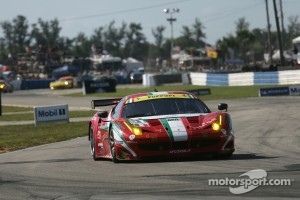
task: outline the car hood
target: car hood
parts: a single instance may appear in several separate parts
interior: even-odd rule
[[[195,127],[199,128],[203,128],[210,127],[212,123],[218,120],[218,116],[219,116],[218,112],[215,112],[211,113],[199,113],[187,114],[165,115],[152,116],[132,118],[128,119],[128,122],[134,126],[140,127],[149,129],[148,128],[160,126],[164,126],[167,124],[171,124],[175,126],[188,126],[192,128]]]

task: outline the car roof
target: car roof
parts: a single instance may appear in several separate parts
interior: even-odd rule
[[[71,76],[62,76],[64,77],[59,78],[59,80],[63,80],[72,79],[75,77]]]

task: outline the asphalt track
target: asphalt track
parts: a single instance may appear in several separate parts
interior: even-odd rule
[[[236,140],[236,151],[232,158],[228,160],[205,158],[178,160],[161,160],[149,162],[134,162],[115,164],[110,161],[93,161],[90,155],[87,137],[77,138],[72,140],[40,146],[8,153],[0,154],[0,199],[6,200],[43,199],[48,200],[103,199],[138,199],[147,200],[160,199],[164,200],[173,199],[299,199],[300,195],[300,112],[300,96],[296,97],[262,97],[237,100],[225,100],[229,105],[229,111],[233,118]],[[89,108],[91,98],[63,97],[48,91],[41,90],[26,92],[20,91],[10,94],[2,94],[2,104],[28,106],[49,105],[66,103],[72,108]],[[254,169],[262,169],[266,171],[268,180],[278,180],[287,179],[291,181],[291,186],[270,186],[262,185],[249,192],[237,195],[230,192],[228,187],[238,187],[228,185],[214,186],[208,185],[209,179],[238,179],[242,174]],[[218,101],[208,101],[207,103],[212,110],[216,109]]]

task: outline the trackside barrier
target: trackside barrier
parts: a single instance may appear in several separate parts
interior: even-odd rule
[[[297,86],[281,87],[265,88],[260,88],[259,92],[259,96],[271,96],[288,95],[300,95],[300,85],[295,85]]]
[[[54,81],[54,79],[40,79],[38,80],[22,80],[21,83],[20,88],[21,90],[36,89],[44,89],[49,88],[50,82]]]
[[[300,84],[300,70],[287,70],[289,71],[266,72],[249,72],[241,73],[223,74],[205,73],[191,72],[190,75],[191,85],[222,86],[231,86],[254,85],[285,85]]]
[[[54,79],[38,79],[34,80],[14,80],[10,82],[13,86],[14,90],[21,90],[38,89],[45,89],[49,88],[50,82],[54,81]]]
[[[143,74],[143,85],[148,86],[155,86],[164,84],[169,83],[188,83],[190,82],[187,73],[172,73],[168,74]]]
[[[200,89],[186,90],[189,92],[194,94],[198,96],[203,95],[210,95],[211,93],[211,92],[210,88],[206,88],[204,89]]]

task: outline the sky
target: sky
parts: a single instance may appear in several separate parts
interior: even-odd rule
[[[60,27],[62,28],[60,35],[61,37],[65,36],[71,38],[75,37],[81,32],[90,37],[97,28],[106,26],[114,20],[117,28],[121,27],[122,22],[128,23],[140,23],[143,28],[143,32],[149,42],[154,42],[154,38],[151,31],[158,26],[166,26],[164,37],[171,38],[171,26],[167,19],[170,15],[163,12],[164,9],[171,9],[178,8],[179,12],[173,14],[173,18],[177,18],[173,25],[173,34],[175,38],[181,36],[182,26],[187,26],[192,27],[197,17],[205,28],[203,31],[206,35],[205,43],[214,44],[218,39],[235,33],[235,22],[243,16],[250,25],[250,31],[254,28],[259,28],[266,29],[267,25],[266,9],[265,0],[0,0],[0,22],[7,21],[11,22],[16,16],[21,15],[25,16],[30,25],[36,23],[40,17],[44,21],[48,21],[58,19]],[[299,11],[300,5],[300,0],[282,0],[282,5],[284,24],[286,28],[288,21],[288,17],[300,15]],[[268,0],[271,29],[275,31],[276,27],[273,0]],[[280,0],[276,0],[278,11]],[[1,28],[0,33],[0,37],[4,36]]]

